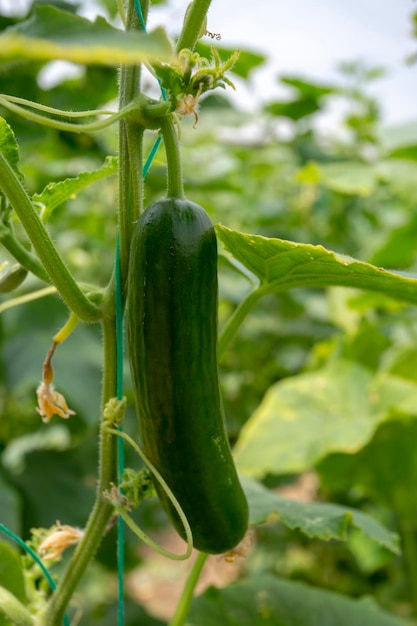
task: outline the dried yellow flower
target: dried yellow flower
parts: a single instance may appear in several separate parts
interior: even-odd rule
[[[64,396],[56,391],[51,383],[42,382],[37,389],[38,408],[36,408],[37,412],[41,415],[43,422],[48,423],[53,415],[57,415],[65,420],[76,413],[73,410],[69,409]]]
[[[43,560],[53,560],[60,556],[65,549],[70,546],[78,543],[84,534],[81,529],[67,525],[62,525],[58,521],[56,527],[52,533],[43,540],[39,547],[39,551],[43,556]]]

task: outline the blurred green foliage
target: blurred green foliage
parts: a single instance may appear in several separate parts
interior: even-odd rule
[[[306,442],[299,471],[316,471],[320,480],[312,496],[368,511],[402,536],[405,549],[401,559],[353,533],[347,544],[324,544],[275,523],[259,528],[256,550],[248,556],[243,569],[261,575],[281,575],[354,596],[373,594],[388,610],[406,617],[416,613],[417,530],[414,473],[417,410],[399,405],[406,383],[416,384],[417,327],[415,309],[386,296],[332,288],[327,290],[301,289],[265,297],[247,319],[221,361],[221,379],[229,434],[233,443],[272,386],[287,380],[295,395],[304,380],[318,381],[318,372],[333,371],[337,400],[354,406],[352,417],[367,421],[367,406],[356,399],[363,384],[385,374],[399,386],[390,388],[385,417],[349,448],[337,452],[323,437],[324,424],[334,407],[322,410],[314,427],[307,432],[309,405],[301,408],[306,420],[292,423],[291,442],[278,441],[280,428],[277,420],[277,455],[293,449],[293,439]],[[323,246],[358,259],[411,274],[417,274],[417,121],[386,135],[377,102],[369,95],[369,84],[383,75],[381,69],[358,63],[344,63],[337,84],[323,85],[298,76],[280,77],[289,90],[289,99],[268,102],[254,114],[245,112],[235,103],[218,94],[202,99],[197,129],[188,118],[181,123],[186,195],[204,206],[214,221],[245,232]],[[54,364],[57,383],[77,415],[70,420],[43,425],[35,410],[35,390],[40,379],[42,363],[53,336],[66,320],[65,307],[55,296],[48,297],[7,310],[0,317],[0,520],[27,538],[31,527],[48,526],[56,521],[83,526],[94,496],[97,456],[96,441],[102,360],[101,337],[94,326],[81,326],[57,352]],[[77,279],[105,284],[112,271],[116,236],[117,178],[110,177],[87,188],[52,212],[48,227],[57,246]],[[17,135],[26,187],[32,193],[41,193],[46,184],[101,167],[107,155],[117,155],[117,132],[114,128],[92,135],[60,132],[27,122],[7,111],[0,110]],[[90,109],[116,104],[117,71],[106,67],[81,68],[78,78],[63,78],[55,86],[43,89],[40,77],[47,71],[46,63],[25,61],[0,67],[2,91],[65,109]],[[249,283],[220,256],[220,327],[249,290]],[[147,178],[146,197],[149,204],[164,193],[166,176],[164,155],[161,149]],[[115,624],[113,592],[108,602],[86,612],[81,623]],[[257,473],[270,486],[296,485],[299,475],[277,463],[275,471]],[[235,71],[250,84],[251,74],[264,57],[253,51],[243,52]],[[156,502],[139,512],[143,525],[159,530],[165,524]],[[337,128],[322,130],[328,109],[336,102],[343,103],[347,112]],[[104,569],[114,571],[112,535],[105,540],[98,558]],[[43,285],[30,276],[15,294],[25,294]],[[135,543],[128,539],[128,567],[138,564]],[[126,427],[135,435],[137,426],[131,408]],[[333,430],[340,437],[340,413],[335,408]],[[115,3],[104,0],[103,5],[114,18]],[[2,29],[17,20],[0,16]],[[311,456],[311,449],[320,444],[320,457]],[[143,625],[163,623],[143,616]],[[206,600],[200,600],[193,611],[196,616]],[[126,374],[126,393],[131,401],[130,383]],[[146,138],[149,149],[155,137],[150,132]],[[1,249],[0,262],[10,257]],[[348,606],[354,616],[357,604]],[[126,624],[139,622],[136,616]]]

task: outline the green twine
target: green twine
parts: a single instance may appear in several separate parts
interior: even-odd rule
[[[143,167],[143,178],[146,178],[146,176],[149,170],[153,160],[155,156],[162,141],[162,137],[158,136],[151,149]]]
[[[117,399],[122,401],[123,395],[123,309],[120,266],[120,235],[118,234],[116,245],[115,274],[115,295],[116,317],[116,360],[117,364],[116,375],[116,385]],[[124,622],[124,557],[125,531],[123,519],[119,515],[117,530],[117,558],[118,580],[118,605],[117,609],[118,621],[119,626],[123,626]],[[118,481],[119,483],[124,470],[124,448],[122,439],[117,437],[117,446]],[[122,426],[118,425],[118,430],[122,430]]]
[[[55,591],[56,585],[49,572],[42,562],[38,555],[21,539],[6,527],[0,523],[0,531],[16,542],[19,545],[27,552],[40,568],[48,583],[52,591]],[[70,622],[68,617],[66,614],[64,617],[64,626],[70,626]]]
[[[146,32],[146,26],[142,11],[140,0],[134,0],[135,7],[140,23],[141,27],[144,32]]]

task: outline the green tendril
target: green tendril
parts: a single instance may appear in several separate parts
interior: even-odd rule
[[[129,435],[122,431],[106,427],[107,432],[121,437],[131,445],[150,470],[169,498],[180,518],[184,528],[187,542],[187,549],[184,554],[175,554],[165,549],[157,544],[144,533],[131,518],[122,504],[115,503],[115,509],[135,534],[148,545],[164,556],[174,560],[187,560],[191,554],[193,547],[193,543],[192,532],[185,514],[170,488],[159,472],[149,460],[141,449]]]
[[[68,112],[61,111],[28,101],[23,101],[26,106],[57,115],[72,117],[82,117],[101,114],[110,114],[107,119],[81,124],[76,124],[53,119],[24,108],[24,106],[15,102],[23,100],[8,96],[0,95],[0,104],[9,110],[26,119],[40,124],[49,127],[59,130],[74,132],[93,132],[105,129],[137,109],[137,103],[131,103],[119,111],[110,113],[106,111]]]

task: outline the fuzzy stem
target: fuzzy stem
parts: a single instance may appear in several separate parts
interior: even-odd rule
[[[27,120],[49,127],[64,131],[75,132],[96,132],[104,129],[118,121],[136,109],[136,104],[132,104],[117,112],[112,114],[105,119],[87,123],[77,124],[70,122],[66,122],[54,119],[41,115],[12,102],[6,98],[0,96],[0,104],[6,108]]]
[[[219,359],[222,357],[227,347],[233,339],[245,318],[263,296],[265,291],[260,287],[250,292],[235,310],[227,322],[219,336],[218,347],[218,355]]]
[[[143,139],[144,127],[130,119],[124,119],[120,121],[119,142],[119,217],[120,239],[120,270],[123,298],[124,302],[126,294],[127,275],[131,238],[134,224],[143,209],[143,182],[142,173],[143,151]],[[121,110],[140,95],[140,66],[122,66],[120,73],[120,85],[119,106]],[[133,0],[130,0],[128,9],[126,26],[127,30],[140,30],[140,25]],[[148,3],[142,3],[142,11],[146,19]]]
[[[83,321],[97,321],[101,316],[101,312],[81,291],[56,249],[49,235],[41,221],[28,195],[3,154],[0,152],[0,176],[1,186],[18,216],[40,259],[49,275],[51,281],[55,286],[70,309]]]
[[[0,98],[7,100],[9,102],[24,106],[48,113],[53,115],[69,117],[70,118],[78,118],[102,115],[113,115],[115,111],[103,109],[96,109],[81,111],[67,111],[48,106],[34,101],[7,94],[0,94]]]
[[[79,321],[77,317],[74,313],[71,313],[67,321],[63,327],[54,335],[53,340],[55,343],[60,344],[68,338],[75,329]]]
[[[193,50],[198,38],[212,0],[193,0],[185,18],[183,28],[176,45],[177,51],[180,51],[185,48]]]
[[[152,127],[152,119],[159,116],[164,113],[167,106],[162,103],[152,100],[146,97],[137,98],[133,101],[129,101],[123,108],[116,112],[102,110],[79,112],[66,112],[55,109],[29,101],[23,99],[0,95],[0,104],[6,108],[26,119],[45,126],[60,130],[79,133],[84,132],[94,132],[102,130],[110,126],[123,118],[133,117],[140,120],[144,125]],[[44,111],[56,115],[66,116],[74,118],[84,117],[94,115],[109,115],[105,119],[82,123],[74,123],[57,120],[34,112],[18,103],[23,102],[25,106]]]
[[[195,588],[204,565],[207,559],[208,555],[200,552],[198,555],[188,576],[179,601],[174,614],[168,626],[183,626],[187,617]]]
[[[6,224],[0,223],[0,242],[8,251],[20,265],[45,282],[49,282],[49,276],[37,258],[26,249],[15,237],[11,227]]]
[[[161,130],[163,137],[166,154],[168,178],[167,183],[167,193],[168,197],[177,198],[184,198],[183,178],[180,153],[178,140],[172,116],[167,116],[162,118],[161,119]]]

